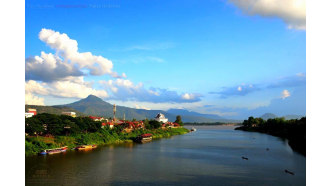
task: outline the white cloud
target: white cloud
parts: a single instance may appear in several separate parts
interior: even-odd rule
[[[135,104],[135,108],[138,109],[151,110],[150,108],[143,106],[141,106],[137,104]]]
[[[284,99],[290,96],[290,92],[287,90],[283,90],[281,94],[281,98]]]
[[[30,57],[26,59],[26,79],[38,80],[50,82],[50,81],[54,81],[71,76],[81,76],[87,74],[82,72],[88,72],[88,74],[96,76],[103,75],[107,74],[113,77],[118,78],[126,77],[126,74],[119,75],[118,73],[112,71],[113,67],[112,61],[109,60],[101,56],[95,56],[90,52],[86,52],[82,53],[78,52],[78,45],[77,41],[69,38],[67,35],[68,34],[56,32],[50,29],[43,28],[39,34],[39,39],[44,42],[53,49],[56,50],[56,54],[46,54],[45,52],[41,52],[41,56]]]
[[[25,96],[25,104],[32,105],[44,105],[44,98],[41,98],[36,96],[31,93],[26,93]]]
[[[53,82],[47,83],[38,83],[37,81],[31,80],[25,83],[26,94],[27,93],[28,94],[51,95],[60,97],[75,98],[84,98],[91,94],[103,98],[109,97],[106,91],[104,90],[97,90],[93,88],[92,89],[92,84],[89,82],[84,82],[83,77],[79,77],[77,78],[71,78],[67,80]]]
[[[166,89],[155,88],[151,88],[147,89],[144,87],[142,83],[135,84],[131,81],[126,79],[115,79],[117,80],[99,81],[109,93],[112,98],[113,99],[125,101],[141,101],[157,103],[172,102],[182,103],[185,102],[195,102],[200,101],[201,95],[197,94],[187,93],[180,95],[175,91],[171,91]]]
[[[190,93],[186,93],[182,95],[181,98],[185,100],[192,100],[196,99],[196,95],[197,97],[198,95]]]
[[[43,86],[44,85],[46,84],[44,82],[43,85],[42,84],[37,82],[38,81],[30,80],[26,82],[25,83],[25,92],[28,93],[34,93],[43,95],[47,95],[48,94],[48,90]]]
[[[295,29],[306,30],[306,0],[229,0],[229,2],[232,2],[246,13],[250,15],[259,15],[265,17],[277,17],[283,20],[287,24],[289,29]]]
[[[47,82],[52,81],[63,79],[63,78],[71,76],[79,76],[83,75],[83,72],[78,69],[77,67],[63,61],[62,60],[62,59],[55,55],[51,54],[52,53],[46,54],[45,52],[41,52],[41,55],[39,56],[30,57],[26,59],[25,67],[26,69],[26,79],[29,80],[33,79],[34,80],[39,80]]]
[[[99,97],[104,98],[108,97],[108,95],[106,91],[104,90],[99,90],[93,89],[87,82],[87,84],[83,82],[84,83],[78,83],[70,81],[58,81],[49,84],[51,90],[51,94],[55,96],[65,97],[78,98],[85,98],[89,95],[92,94]]]

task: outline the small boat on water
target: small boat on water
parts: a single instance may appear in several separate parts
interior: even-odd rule
[[[77,150],[89,150],[97,148],[97,145],[80,145],[82,146],[78,146],[74,149]]]
[[[65,152],[67,150],[67,146],[62,147],[53,149],[48,149],[44,150],[39,153],[41,155],[45,155],[50,154],[48,155],[55,154]]]
[[[193,127],[192,128],[190,131],[193,132],[197,131],[197,129]]]
[[[148,133],[140,135],[136,138],[136,142],[143,143],[149,142],[152,141],[152,134]]]

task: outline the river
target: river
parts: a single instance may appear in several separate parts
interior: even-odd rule
[[[284,140],[270,135],[253,132],[235,131],[234,127],[218,126],[195,126],[198,131],[182,135],[158,140],[145,144],[128,144],[103,146],[93,150],[85,152],[69,151],[65,153],[46,156],[33,156],[25,158],[26,162],[26,185],[143,185],[241,185],[296,185],[306,185],[306,158],[292,150]],[[293,175],[283,172],[286,169],[295,173]],[[245,161],[242,156],[249,159]]]

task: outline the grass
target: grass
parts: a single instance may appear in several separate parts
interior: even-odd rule
[[[68,146],[69,148],[73,148],[79,145],[90,144],[102,145],[109,144],[113,144],[129,142],[133,142],[133,139],[140,135],[140,134],[149,133],[153,134],[153,138],[156,139],[168,137],[175,135],[179,135],[184,134],[189,132],[189,130],[185,128],[170,128],[168,129],[163,129],[145,130],[147,129],[141,130],[135,130],[130,133],[117,133],[113,130],[105,129],[101,129],[100,131],[92,133],[87,133],[77,134],[69,136],[55,136],[54,138],[50,138],[38,136],[39,137],[31,136],[25,138],[25,152],[26,156],[28,156],[36,154],[43,150],[47,149],[60,147],[64,146]]]

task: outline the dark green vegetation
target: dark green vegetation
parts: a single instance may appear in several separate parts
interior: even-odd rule
[[[122,132],[126,125],[124,124],[115,126],[112,130],[108,127],[101,128],[101,122],[94,121],[87,117],[79,117],[75,118],[64,115],[58,115],[43,113],[26,119],[26,126],[25,130],[28,135],[25,139],[25,149],[26,155],[30,155],[35,154],[45,149],[67,146],[72,148],[78,145],[87,144],[95,144],[99,145],[116,143],[131,142],[140,134],[149,133],[153,134],[154,139],[173,136],[174,135],[184,134],[190,131],[184,128],[160,129],[162,123],[152,120],[150,121],[146,120],[144,121],[146,128],[132,131],[134,132],[128,133]]]
[[[265,133],[275,136],[288,139],[289,140],[289,144],[292,148],[294,150],[304,155],[306,155],[306,117],[304,117],[298,120],[298,119],[287,120],[286,121],[284,117],[281,118],[269,119],[267,121],[262,119],[263,118],[257,118],[249,117],[248,120],[244,120],[243,125],[243,126],[237,128],[234,130],[238,130],[251,131]]]
[[[167,111],[159,110],[151,110],[137,109],[121,106],[117,106],[117,110],[116,115],[117,118],[123,118],[125,112],[125,118],[131,120],[134,118],[138,120],[142,120],[147,118],[152,119],[159,113],[163,113],[171,122],[175,121],[177,115],[182,115],[182,122],[213,122],[230,121],[216,115],[206,114],[202,114],[195,112],[190,112],[186,110],[182,109],[172,109]],[[92,95],[90,95],[86,98],[73,103],[64,105],[53,106],[51,107],[61,108],[65,107],[67,108],[71,108],[80,112],[86,115],[90,115],[108,117],[113,117],[113,105],[109,103],[102,100],[102,99]],[[38,112],[38,107],[37,110]],[[57,113],[52,113],[55,114]]]
[[[71,108],[62,106],[49,106],[31,105],[25,105],[25,111],[26,113],[29,108],[37,109],[37,113],[39,114],[42,113],[46,113],[60,115],[63,113],[61,112],[76,112],[76,115],[78,116],[82,116],[86,115],[84,114],[83,113]]]
[[[183,126],[183,124],[182,119],[180,115],[176,116],[175,124],[176,123],[177,123],[182,126]]]

